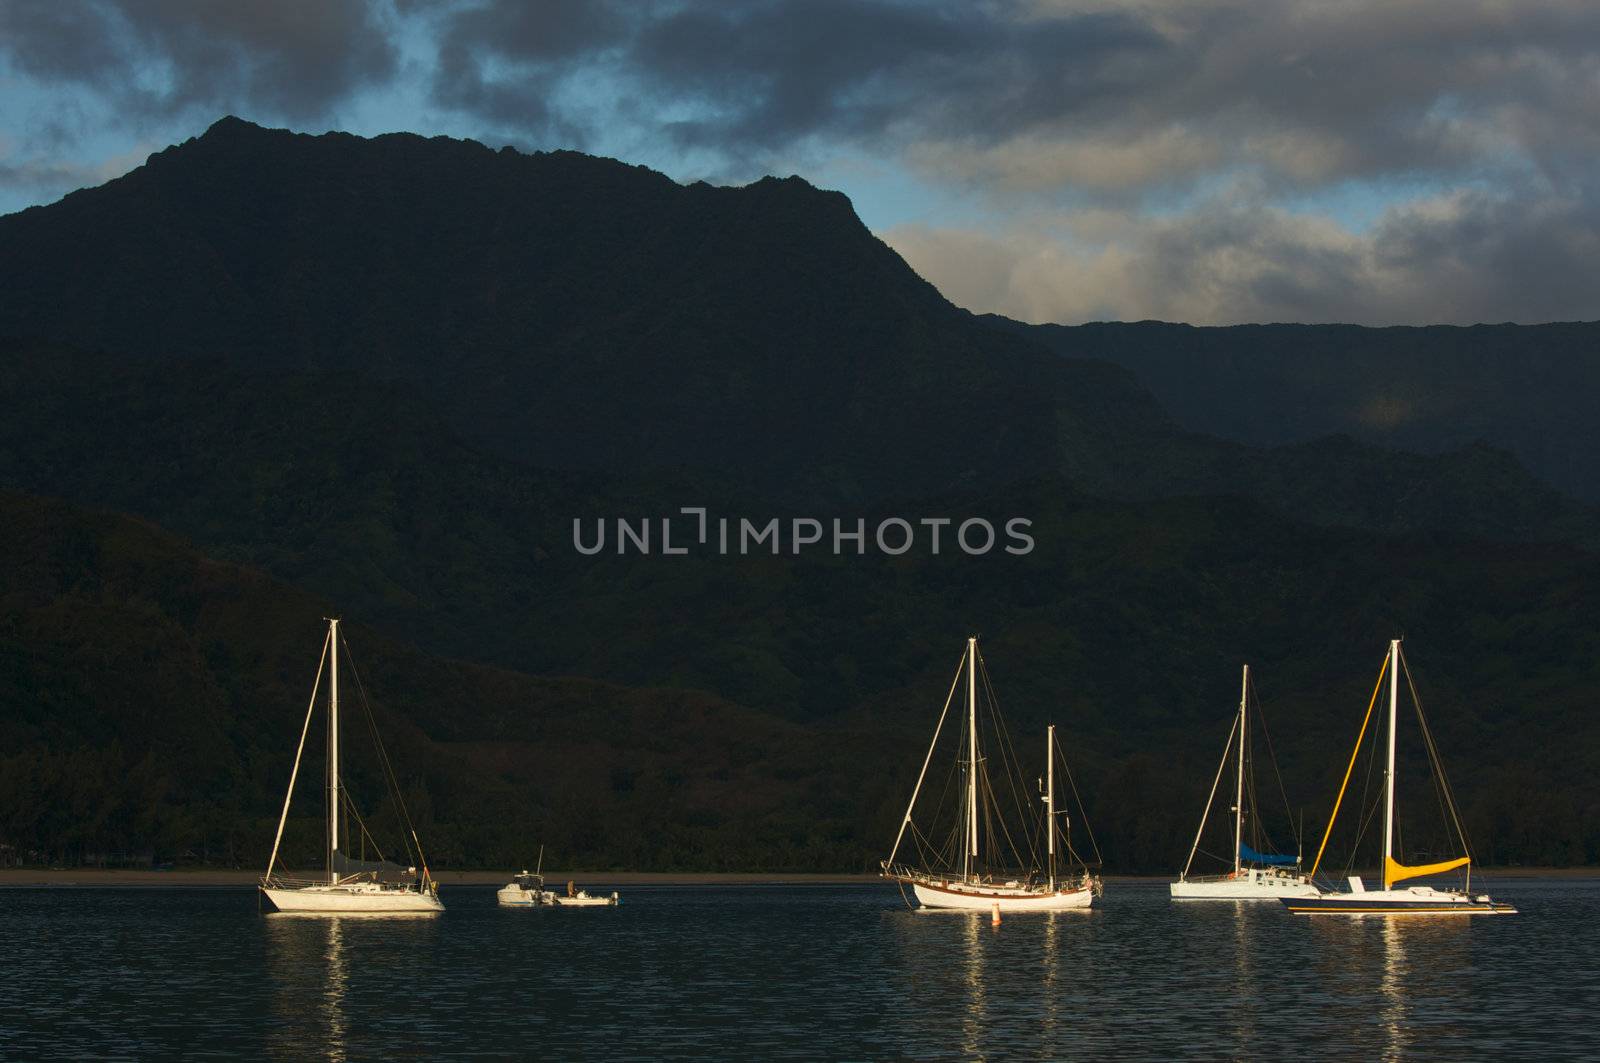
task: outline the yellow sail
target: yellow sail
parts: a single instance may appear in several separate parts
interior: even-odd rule
[[[1384,878],[1384,889],[1390,888],[1394,883],[1408,879],[1445,872],[1470,864],[1470,857],[1466,856],[1452,860],[1417,866],[1408,866],[1402,865],[1389,856],[1386,860]]]

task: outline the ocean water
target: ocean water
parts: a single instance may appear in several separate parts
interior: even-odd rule
[[[1523,914],[1504,918],[1406,919],[1291,916],[1274,903],[1170,903],[1163,883],[1109,884],[1101,907],[1085,912],[1010,917],[993,929],[986,916],[908,911],[893,886],[629,888],[615,910],[500,910],[491,887],[444,888],[444,914],[416,919],[262,915],[252,889],[18,888],[0,890],[0,1056],[9,1059],[249,1056],[271,1059],[513,1058],[1100,1059],[1600,1059],[1600,879],[1506,879],[1493,886]]]

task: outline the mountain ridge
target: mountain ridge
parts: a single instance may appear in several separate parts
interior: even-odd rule
[[[1161,322],[1099,322],[1076,326],[1026,324],[987,314],[982,319],[1012,334],[1029,336],[1067,357],[1104,359],[1130,369],[1184,428],[1255,446],[1280,446],[1341,433],[1370,444],[1422,453],[1439,453],[1481,440],[1513,454],[1545,482],[1590,505],[1600,502],[1600,432],[1589,412],[1600,404],[1600,322],[1556,322],[1538,325],[1406,326],[1383,327],[1283,324],[1203,327]]]
[[[124,835],[220,840],[215,826],[255,816],[272,786],[253,730],[303,696],[263,662],[283,631],[335,610],[369,623],[386,673],[414,679],[392,721],[438,784],[425,787],[468,861],[506,860],[517,845],[486,812],[513,800],[556,820],[523,825],[604,866],[861,868],[898,820],[930,706],[948,681],[944,647],[978,631],[999,665],[1018,728],[1059,719],[1073,738],[1112,866],[1159,870],[1186,851],[1211,752],[1194,748],[1247,658],[1286,693],[1284,768],[1320,792],[1347,700],[1367,697],[1365,644],[1420,631],[1453,713],[1440,738],[1489,781],[1468,813],[1499,859],[1595,859],[1593,768],[1580,756],[1544,764],[1540,749],[1583,744],[1594,679],[1595,517],[1493,447],[1414,455],[1338,436],[1269,449],[1193,432],[1167,413],[1128,367],[1060,353],[954,308],[859,223],[844,198],[783,178],[731,190],[688,185],[576,153],[535,157],[446,141],[276,134],[237,121],[103,188],[0,220],[0,338],[0,361],[0,486],[22,491],[5,526],[12,585],[47,589],[5,598],[13,715],[60,724],[56,737],[0,764],[0,788],[24,818],[102,800],[167,809],[167,824],[119,819]],[[697,504],[731,517],[1026,516],[1035,521],[1033,554],[580,555],[570,544],[573,519],[662,519]],[[237,766],[217,800],[185,790],[158,753],[101,740],[191,698],[209,699],[212,760]],[[725,779],[703,778],[691,748],[703,735],[654,751],[632,736],[679,713],[722,712]],[[106,583],[94,549],[108,520],[133,551],[187,557]],[[93,642],[141,679],[118,700],[114,668],[91,669],[88,688],[67,661]],[[130,513],[195,545],[157,548],[118,518],[77,514],[72,506]],[[41,583],[25,559],[52,550],[73,580]],[[94,766],[99,792],[61,790],[75,756]],[[28,524],[41,495],[67,499],[59,521]],[[1549,814],[1533,829],[1506,820],[1507,799]],[[205,607],[227,618],[227,638],[194,634]],[[158,796],[161,785],[207,811],[203,823]],[[217,598],[193,591],[201,571],[223,573]],[[628,807],[630,792],[661,800],[662,818]],[[42,691],[64,690],[58,713],[37,716]],[[775,803],[740,805],[741,780]],[[69,818],[29,838],[72,837]]]
[[[1413,487],[1390,482],[1381,453],[1347,449],[1337,456],[1365,495],[1331,508],[1311,484],[1329,472],[1315,450],[1254,451],[1179,427],[1129,369],[1104,359],[1068,358],[954,307],[861,224],[844,196],[789,177],[733,188],[676,184],[659,173],[570,152],[528,155],[445,138],[295,134],[228,119],[107,185],[0,221],[0,333],[99,350],[161,367],[207,357],[266,372],[350,371],[424,392],[454,431],[501,456],[540,467],[635,475],[688,470],[791,505],[857,505],[1064,471],[1085,491],[1131,498],[1238,492],[1315,520],[1406,528],[1414,519],[1398,509]],[[1446,464],[1415,463],[1448,495],[1424,523],[1460,533],[1589,539],[1600,525],[1591,509],[1564,505],[1541,485],[1498,470],[1482,484],[1460,484]]]

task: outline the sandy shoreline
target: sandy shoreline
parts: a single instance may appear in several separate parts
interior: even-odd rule
[[[208,869],[143,870],[127,869],[42,869],[0,868],[0,887],[154,887],[187,888],[248,887],[259,882],[259,870]],[[829,886],[883,883],[880,877],[872,874],[780,873],[584,872],[552,871],[545,874],[549,883],[562,883],[571,880],[583,886]],[[1480,873],[1494,879],[1531,878],[1600,878],[1600,868],[1518,868],[1483,868]],[[508,881],[512,871],[440,871],[435,875],[442,886],[501,885]],[[1156,883],[1168,881],[1171,876],[1140,876],[1106,875],[1107,882]]]
[[[189,888],[253,886],[261,879],[260,870],[204,869],[145,870],[125,869],[30,869],[0,868],[0,886],[121,887],[125,886]],[[876,875],[794,873],[786,874],[741,873],[674,873],[552,871],[545,873],[548,883],[576,882],[581,886],[599,885],[628,886],[858,885],[883,881]],[[514,871],[478,871],[439,871],[434,874],[441,886],[480,885],[505,885]]]

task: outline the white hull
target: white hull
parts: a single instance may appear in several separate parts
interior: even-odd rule
[[[1092,886],[1067,889],[1029,891],[1025,889],[951,883],[938,885],[912,882],[911,886],[918,901],[926,908],[992,912],[997,905],[1001,912],[1039,912],[1089,908],[1096,892]]]
[[[1287,899],[1282,903],[1295,914],[1336,914],[1361,916],[1418,915],[1497,915],[1518,914],[1514,906],[1501,902],[1494,902],[1487,894],[1474,896],[1458,890],[1440,890],[1425,885],[1400,889],[1334,891],[1315,894],[1313,898],[1301,900]]]
[[[591,896],[581,893],[576,896],[554,896],[550,903],[556,907],[603,907],[618,906],[620,898],[616,893],[608,896]]]
[[[386,889],[365,884],[348,886],[311,886],[295,888],[262,887],[261,891],[273,908],[280,912],[365,913],[442,912],[444,907],[435,894],[411,889]]]
[[[514,886],[508,886],[497,891],[497,901],[500,906],[515,907],[537,907],[550,905],[554,895],[546,891],[527,890]]]
[[[1319,891],[1305,876],[1270,872],[1257,869],[1246,869],[1238,878],[1225,877],[1182,880],[1170,883],[1170,893],[1173,900],[1276,900],[1286,898],[1319,896]]]

